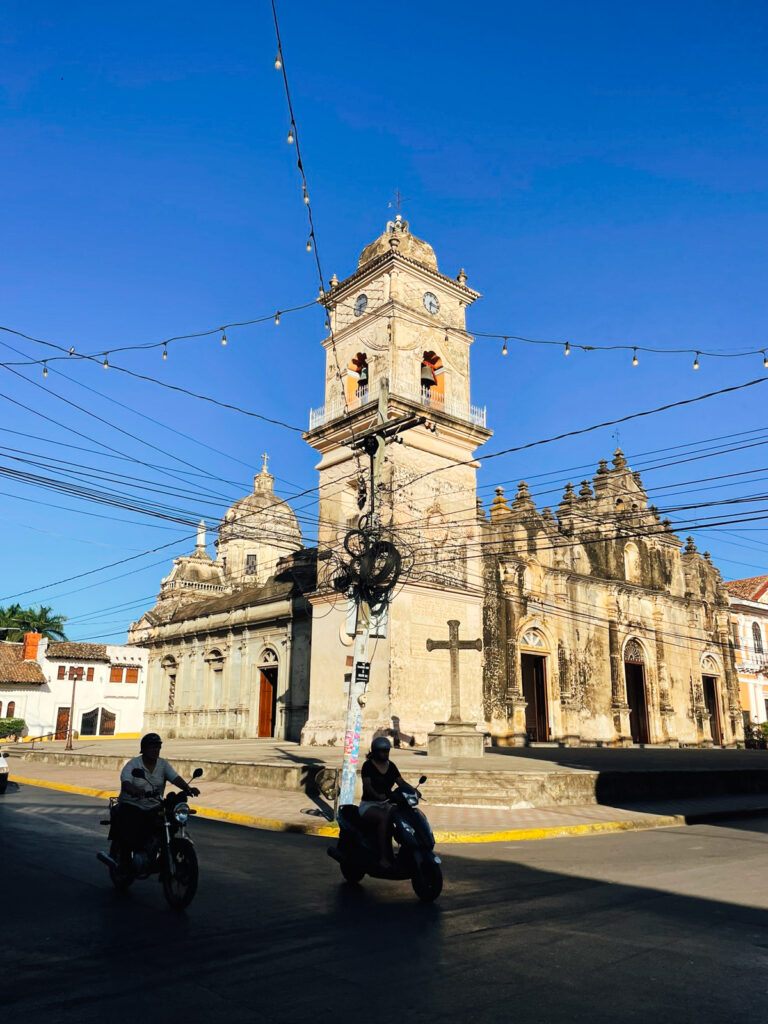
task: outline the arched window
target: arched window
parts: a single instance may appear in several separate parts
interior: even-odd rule
[[[2,717],[2,702],[0,702],[0,717]]]
[[[764,648],[761,629],[758,622],[754,622],[752,626],[753,646],[755,654],[764,654]]]
[[[425,351],[421,362],[420,381],[423,400],[432,405],[436,405],[442,408],[445,401],[445,373],[441,358],[433,351]]]
[[[10,701],[7,706],[6,718],[10,719],[15,716],[15,701]]]
[[[367,401],[370,371],[367,354],[358,352],[348,364],[345,388],[347,402],[356,405]]]
[[[207,663],[209,675],[209,690],[211,705],[217,709],[221,701],[224,661],[224,657],[222,653],[219,649],[212,649],[209,653],[205,655],[205,662]]]
[[[645,659],[643,649],[639,642],[635,639],[630,639],[627,643],[624,650],[624,662],[632,664],[644,664]]]
[[[521,646],[542,649],[546,647],[545,643],[541,635],[537,630],[529,629],[524,634],[521,639]]]

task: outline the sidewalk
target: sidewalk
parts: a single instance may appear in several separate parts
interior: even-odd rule
[[[430,806],[428,784],[424,787],[423,809],[430,821],[438,844],[508,842],[677,826],[741,814],[768,812],[768,795],[762,794],[671,801],[621,808],[595,804],[579,806],[516,809]],[[263,789],[202,779],[200,783],[201,795],[193,804],[200,816],[253,828],[321,836],[336,836],[337,828],[330,820],[331,808],[322,798],[312,798],[303,793]],[[11,757],[11,783],[47,788],[106,799],[117,792],[117,775],[114,771],[25,762]]]

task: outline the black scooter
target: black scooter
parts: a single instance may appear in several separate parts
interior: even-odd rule
[[[392,880],[410,879],[414,892],[422,901],[433,902],[440,894],[443,882],[440,858],[434,852],[434,837],[428,821],[418,807],[422,795],[417,788],[408,786],[396,788],[390,799],[395,806],[391,822],[392,834],[399,846],[392,869],[384,869],[379,866],[380,853],[375,832],[362,821],[359,809],[356,805],[344,805],[339,809],[338,818],[340,833],[337,845],[328,848],[328,855],[338,862],[343,876],[349,883],[356,884],[367,874],[371,877]],[[421,776],[418,786],[426,782],[426,776]]]

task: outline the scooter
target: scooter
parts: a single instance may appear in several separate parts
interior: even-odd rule
[[[337,845],[328,848],[327,854],[339,863],[343,877],[351,884],[358,884],[366,874],[372,877],[390,880],[410,880],[415,893],[423,902],[433,902],[440,894],[443,883],[441,860],[434,852],[434,837],[428,821],[418,807],[422,795],[418,788],[400,786],[394,791],[390,799],[395,808],[392,814],[391,824],[392,834],[399,847],[392,868],[384,869],[379,865],[380,854],[376,834],[362,819],[357,805],[344,805],[339,809],[338,818],[340,833]],[[425,775],[419,779],[419,787],[428,780]]]

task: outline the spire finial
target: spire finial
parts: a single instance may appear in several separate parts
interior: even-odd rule
[[[269,457],[266,452],[261,454],[262,462],[262,467],[261,471],[265,476],[268,472],[268,465]]]
[[[206,526],[205,521],[201,519],[197,527],[197,538],[196,547],[198,551],[204,551],[206,548]]]

